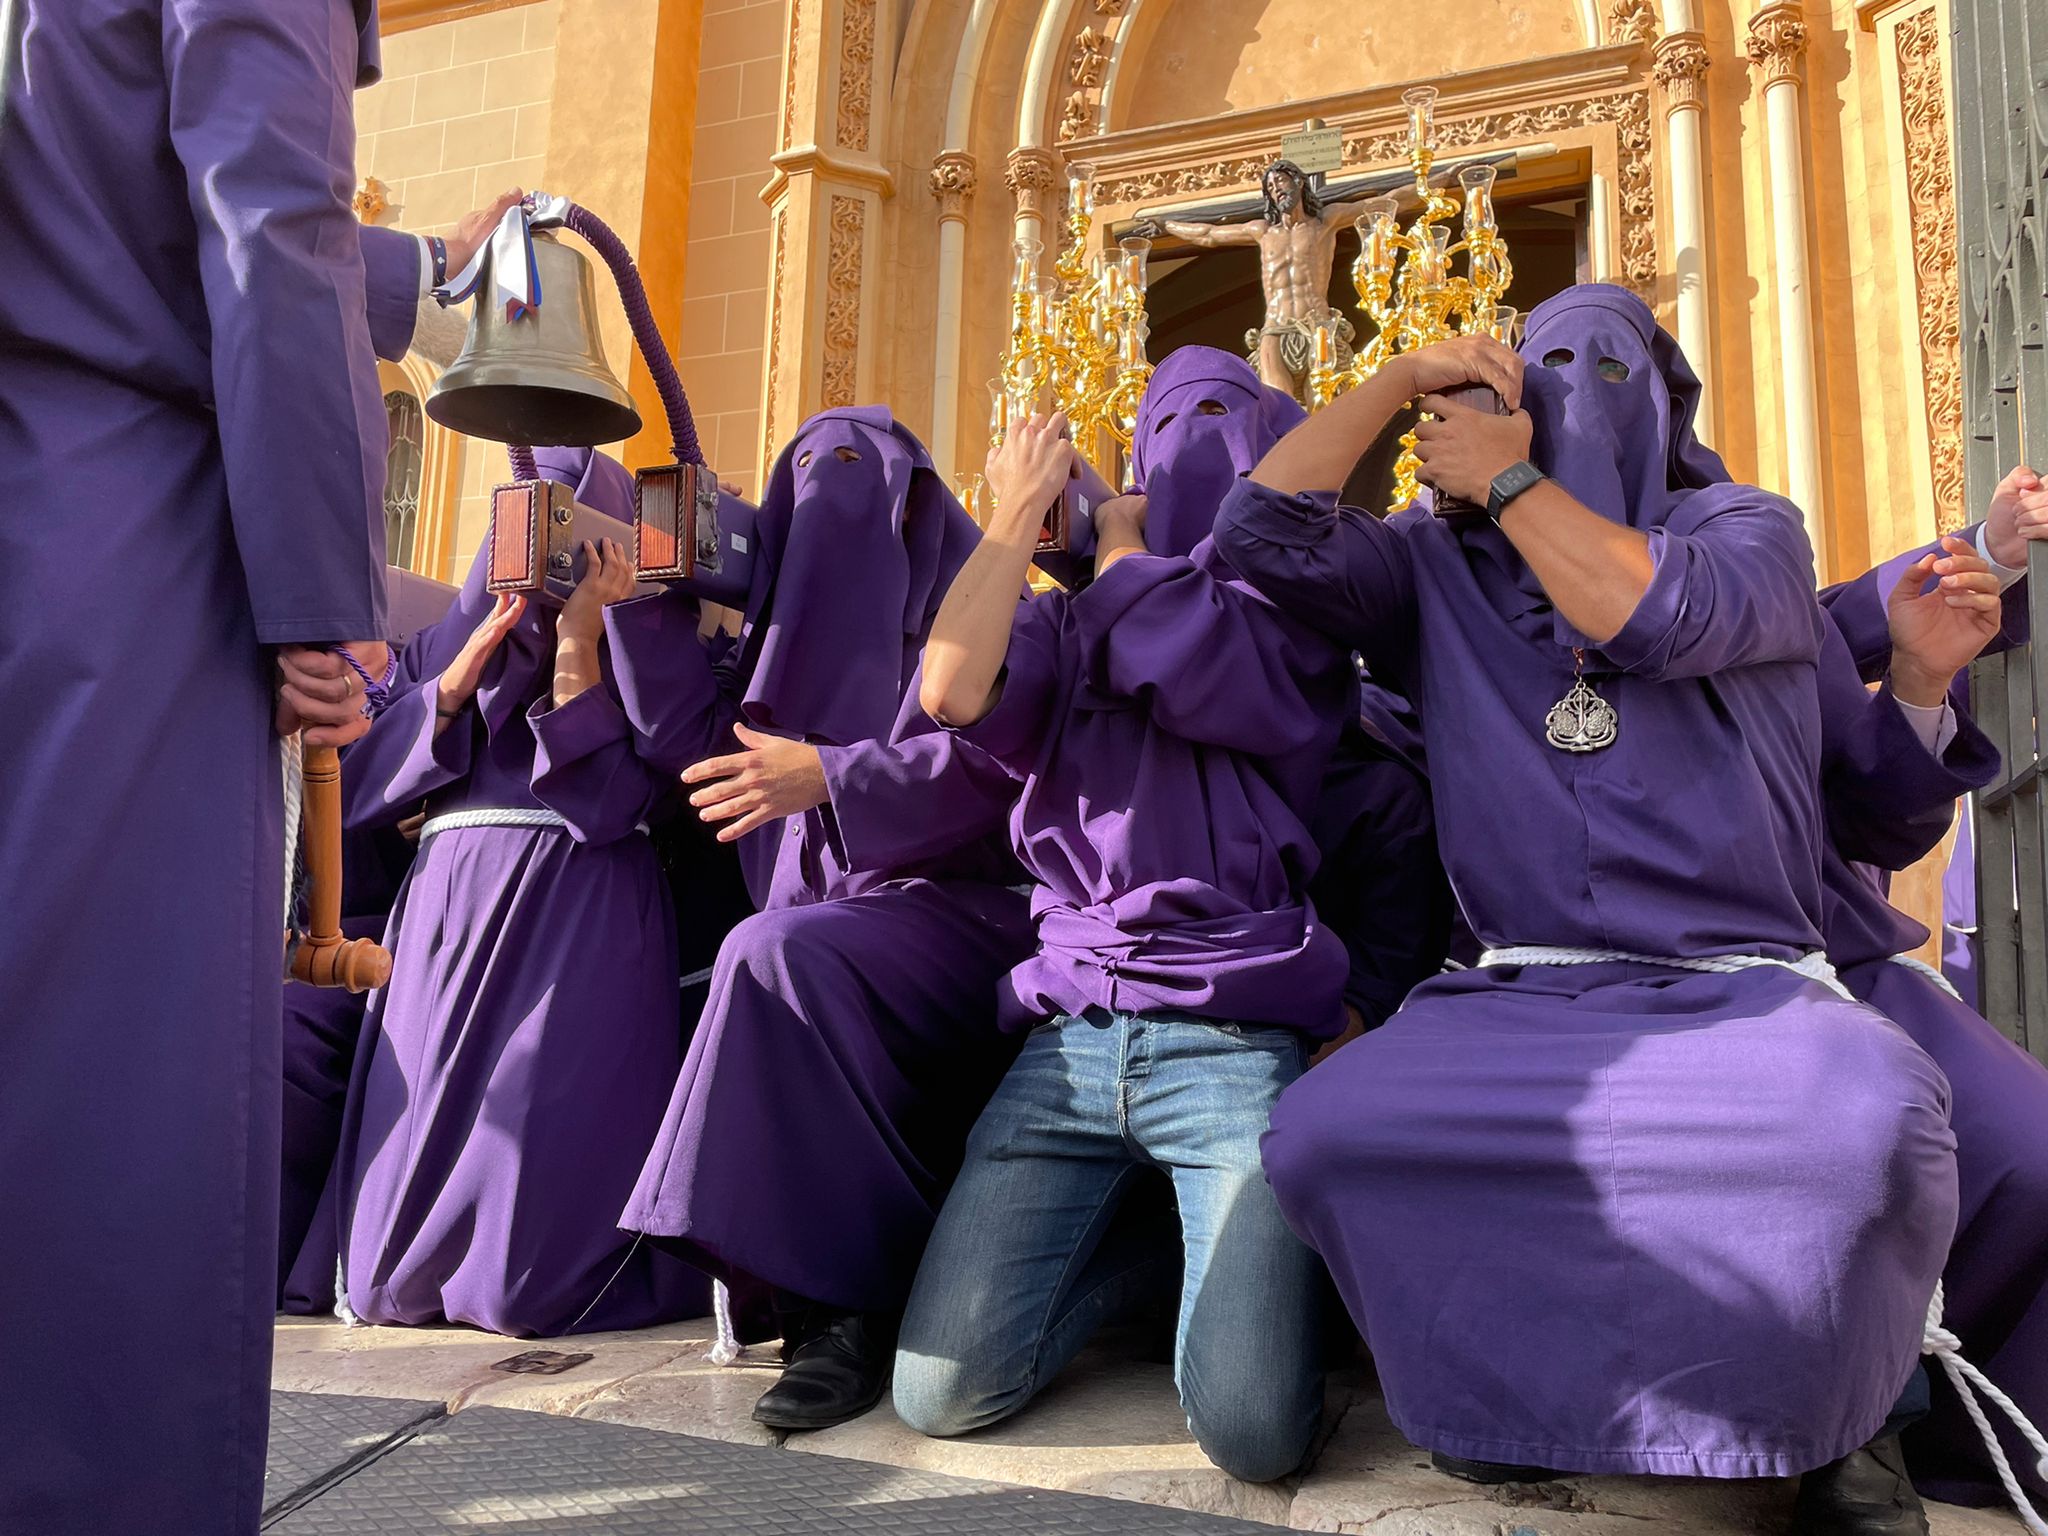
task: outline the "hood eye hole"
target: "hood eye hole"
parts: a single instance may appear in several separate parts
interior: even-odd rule
[[[841,462],[850,464],[861,462],[862,456],[856,449],[846,445],[839,445],[833,449],[835,455]]]
[[[1597,372],[1604,381],[1619,383],[1624,382],[1632,375],[1629,365],[1617,359],[1602,356],[1597,362]]]
[[[1168,413],[1155,424],[1155,435],[1161,432],[1177,418],[1178,413]]]
[[[1217,400],[1202,400],[1197,407],[1197,413],[1206,416],[1225,416],[1229,414],[1228,406]]]
[[[1564,348],[1556,348],[1545,354],[1542,360],[1543,367],[1558,368],[1566,366],[1575,361],[1575,354],[1572,350]]]
[[[808,468],[812,461],[814,455],[812,451],[807,450],[800,455],[796,465],[800,469]]]

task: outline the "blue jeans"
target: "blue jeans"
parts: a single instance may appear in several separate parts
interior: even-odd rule
[[[917,1274],[901,1330],[894,1382],[895,1407],[906,1423],[928,1435],[951,1436],[993,1424],[1017,1412],[1072,1358],[1099,1324],[1128,1310],[1172,1272],[1156,1251],[1110,1230],[1126,1188],[1156,1167],[1172,1180],[1180,1216],[1183,1276],[1175,1344],[1175,1382],[1191,1430],[1208,1459],[1230,1474],[1255,1483],[1283,1476],[1300,1464],[1318,1424],[1321,1405],[1318,1260],[1285,1224],[1261,1168],[1260,1143],[1276,1098],[1306,1068],[1306,1044],[1293,1030],[1231,1026],[1177,1014],[1126,1015],[1091,1009],[1085,1016],[1057,1019],[1033,1033],[978,1122]]]

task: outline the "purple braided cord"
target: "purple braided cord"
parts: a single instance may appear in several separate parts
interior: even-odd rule
[[[677,369],[655,323],[644,286],[627,248],[612,230],[586,208],[571,203],[564,222],[596,250],[614,274],[635,341],[650,372],[669,421],[676,462],[703,465],[704,460],[688,401]]]
[[[532,450],[529,446],[522,444],[507,444],[507,450],[514,478],[519,481],[534,481],[540,478]]]

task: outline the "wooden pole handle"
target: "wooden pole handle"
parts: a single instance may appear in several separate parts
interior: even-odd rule
[[[338,752],[334,748],[306,746],[303,753],[304,788],[302,842],[308,874],[308,928],[298,936],[289,970],[294,979],[319,987],[342,987],[357,993],[386,984],[392,971],[390,953],[371,939],[346,940],[340,930],[342,867],[342,822]]]

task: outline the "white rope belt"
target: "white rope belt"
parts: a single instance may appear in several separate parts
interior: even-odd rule
[[[1822,953],[1812,952],[1793,960],[1742,954],[1693,958],[1650,956],[1613,950],[1547,945],[1518,945],[1486,950],[1477,962],[1480,969],[1508,966],[1563,966],[1614,963],[1626,963],[1716,974],[1732,974],[1765,966],[1789,970],[1820,983],[1845,1000],[1854,1000]]]
[[[284,817],[284,924],[289,930],[293,903],[298,850],[303,812],[303,745],[301,736],[294,733],[282,739],[282,782]],[[288,947],[286,958],[287,970],[291,959]]]
[[[2022,1522],[2037,1536],[2048,1536],[2048,1521],[2042,1520],[2018,1482],[2002,1446],[1979,1399],[1980,1395],[2005,1413],[2034,1452],[2036,1475],[2048,1480],[2048,1440],[2013,1401],[1961,1355],[1961,1340],[1943,1325],[1944,1290],[1938,1281],[1928,1309],[1922,1352],[1938,1359],[1983,1441],[2004,1488]]]
[[[473,808],[433,815],[422,825],[420,839],[422,843],[440,832],[464,828],[493,827],[513,827],[567,829],[566,819],[557,812],[542,808]],[[650,830],[643,821],[634,829],[644,835]]]
[[[1889,957],[1891,962],[1923,976],[1959,1002],[1963,1000],[1957,989],[1941,970],[1911,955],[1900,954]]]

